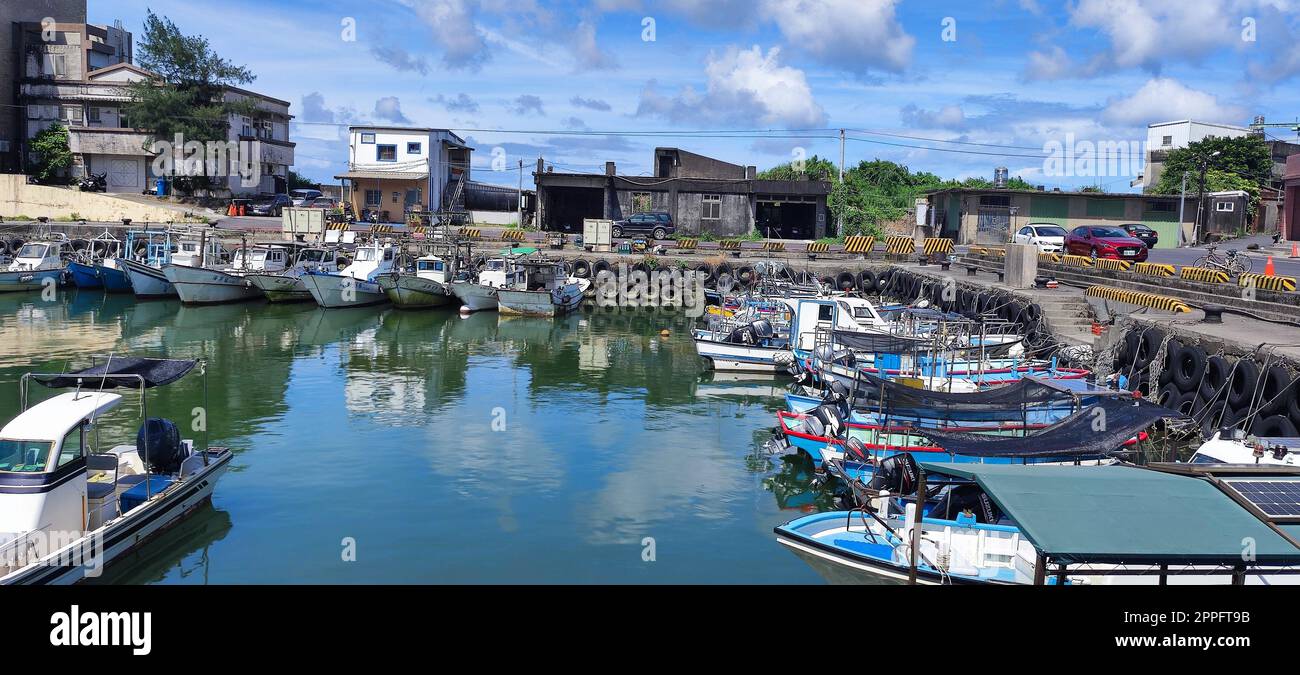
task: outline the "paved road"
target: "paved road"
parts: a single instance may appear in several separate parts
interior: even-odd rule
[[[1274,260],[1275,271],[1278,275],[1300,277],[1300,259],[1289,258],[1289,251],[1281,252],[1272,249],[1272,235],[1256,235],[1225,243],[1219,247],[1218,253],[1222,254],[1231,249],[1236,249],[1248,255],[1252,264],[1252,273],[1263,273],[1267,257],[1271,254]],[[1172,264],[1179,267],[1192,264],[1196,259],[1207,254],[1205,247],[1166,249],[1157,248],[1151,251],[1148,262]],[[1245,248],[1252,243],[1259,244],[1261,251],[1250,251]]]

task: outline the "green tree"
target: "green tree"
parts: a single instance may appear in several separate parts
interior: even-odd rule
[[[36,158],[29,162],[28,173],[42,183],[51,182],[72,165],[73,157],[69,147],[68,129],[61,124],[55,123],[35,135],[29,144],[29,150]]]
[[[171,20],[149,11],[144,22],[144,32],[137,45],[138,64],[153,74],[148,79],[129,85],[130,99],[125,111],[134,126],[148,133],[150,139],[145,149],[151,150],[157,141],[173,142],[178,134],[184,142],[227,141],[231,114],[251,114],[255,107],[253,101],[225,101],[226,87],[250,83],[255,78],[248,69],[233,64],[215,53],[204,37],[184,35]],[[205,164],[201,175],[176,179],[177,187],[183,191],[209,186],[208,168]],[[226,172],[229,167],[219,167],[217,171]]]
[[[290,169],[288,170],[287,179],[288,189],[320,189],[320,184]]]
[[[1205,193],[1234,190],[1244,190],[1250,195],[1247,205],[1247,218],[1253,219],[1258,210],[1260,185],[1270,183],[1272,176],[1272,156],[1263,138],[1251,135],[1243,137],[1229,138],[1212,137],[1169,152],[1160,178],[1152,190],[1158,194],[1179,194],[1182,188],[1183,174],[1187,173],[1187,189],[1189,194],[1196,194],[1200,188],[1201,168],[1205,167]]]

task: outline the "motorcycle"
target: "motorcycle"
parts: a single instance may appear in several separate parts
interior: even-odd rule
[[[106,192],[106,173],[89,173],[80,179],[79,184],[80,191],[95,192]]]

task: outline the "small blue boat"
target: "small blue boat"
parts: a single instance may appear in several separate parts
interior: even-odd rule
[[[67,267],[73,285],[79,289],[99,289],[104,287],[103,283],[100,278],[94,265],[78,261],[70,261]]]
[[[94,266],[106,292],[114,293],[132,293],[133,289],[128,274],[119,267],[115,259],[104,259]]]

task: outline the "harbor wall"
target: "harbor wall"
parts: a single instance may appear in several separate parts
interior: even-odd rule
[[[0,216],[8,221],[20,216],[28,218],[48,217],[52,221],[71,221],[80,220],[114,222],[126,218],[139,222],[206,222],[205,216],[188,210],[148,204],[100,193],[83,192],[73,187],[57,187],[28,184],[26,176],[21,174],[0,174]]]

